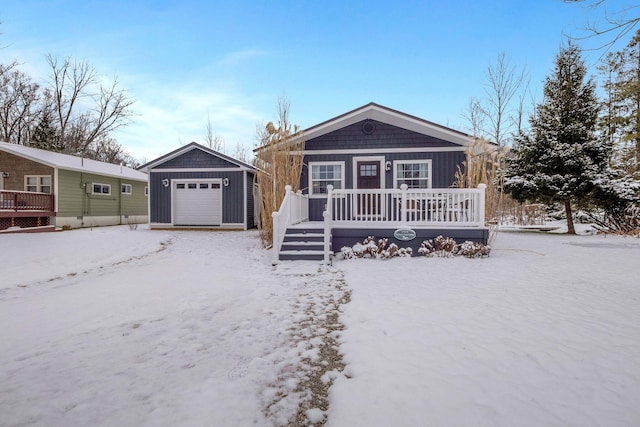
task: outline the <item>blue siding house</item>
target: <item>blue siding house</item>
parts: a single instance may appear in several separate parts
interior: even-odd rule
[[[139,168],[149,175],[149,222],[151,228],[195,228],[250,229],[256,226],[254,207],[254,180],[255,170],[253,166],[193,142],[147,163]]]
[[[473,139],[470,135],[373,103],[363,106],[304,130],[296,137],[304,140],[304,164],[299,183],[300,193],[288,192],[279,211],[274,214],[274,246],[276,259],[326,259],[345,246],[351,246],[369,236],[388,239],[402,247],[412,247],[415,254],[422,241],[442,235],[461,241],[468,240],[486,243],[489,234],[484,222],[484,187],[473,189],[452,188],[455,182],[455,173],[466,157],[466,149]]]

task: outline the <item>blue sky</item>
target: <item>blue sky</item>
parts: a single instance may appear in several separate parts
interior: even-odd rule
[[[226,1],[128,1],[22,0],[5,3],[0,10],[0,62],[21,61],[21,70],[36,79],[46,80],[46,54],[89,61],[107,81],[117,76],[120,84],[136,102],[134,122],[114,135],[133,156],[150,160],[191,141],[203,142],[209,114],[214,132],[222,136],[230,153],[238,142],[250,148],[254,147],[256,124],[276,119],[277,98],[285,95],[291,103],[291,121],[306,128],[373,101],[377,103],[464,131],[468,126],[462,115],[471,97],[483,98],[486,69],[503,51],[515,66],[528,67],[533,95],[541,101],[543,80],[552,69],[554,57],[568,34],[578,36],[586,23],[604,19],[602,11],[556,0],[498,0],[402,1]],[[630,1],[606,0],[606,6],[612,13],[631,6]],[[593,74],[601,52],[584,52]],[[580,44],[586,49],[600,45],[602,40],[588,40]]]

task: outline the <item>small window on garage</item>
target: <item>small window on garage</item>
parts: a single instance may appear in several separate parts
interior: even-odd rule
[[[188,189],[195,189],[197,188],[197,184],[195,183],[188,183],[187,186],[188,184]]]
[[[207,189],[209,188],[209,184],[207,183],[200,183],[199,186],[200,189]]]
[[[177,185],[176,183],[176,188],[179,189],[185,189],[185,184],[183,183],[178,183]]]
[[[212,183],[211,186],[212,189],[217,189],[221,188],[219,183]]]

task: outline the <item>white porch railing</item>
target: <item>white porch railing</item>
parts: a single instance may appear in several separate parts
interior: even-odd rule
[[[370,226],[376,227],[385,226],[396,227],[407,226],[484,227],[485,195],[486,184],[481,184],[475,189],[408,189],[404,183],[400,189],[334,189],[328,185],[327,214],[324,222],[331,221],[329,227]]]
[[[280,249],[282,245],[287,228],[291,225],[297,224],[304,221],[308,221],[309,217],[309,211],[308,196],[299,191],[294,193],[290,185],[286,185],[284,198],[278,211],[272,213],[273,225],[273,231],[272,244],[274,252],[274,261],[278,262]]]

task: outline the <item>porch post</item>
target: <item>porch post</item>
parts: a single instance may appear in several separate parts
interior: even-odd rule
[[[400,217],[402,222],[408,222],[408,206],[407,193],[408,185],[406,184],[401,184],[400,188],[401,192],[401,217]]]
[[[485,225],[485,202],[486,184],[482,183],[478,185],[479,196],[478,211],[479,209],[478,216],[478,223],[481,228]]]
[[[324,228],[323,243],[324,241],[324,264],[330,264],[331,242],[331,228],[333,208],[332,205],[332,200],[333,186],[328,184],[327,188],[328,192],[327,197],[327,203],[325,211],[323,212]]]

